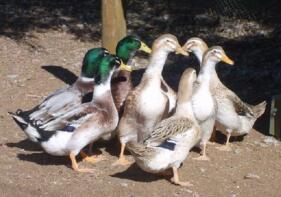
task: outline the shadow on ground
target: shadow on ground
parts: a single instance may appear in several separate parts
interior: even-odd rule
[[[64,82],[69,85],[71,85],[76,81],[78,77],[72,72],[65,68],[59,66],[53,65],[44,65],[40,67],[45,70]]]
[[[136,164],[137,163],[134,163],[127,169],[125,171],[117,173],[109,176],[118,178],[122,179],[126,179],[133,180],[137,182],[151,182],[156,181],[160,179],[165,179],[169,180],[170,177],[168,176],[162,176],[145,172],[140,169]]]

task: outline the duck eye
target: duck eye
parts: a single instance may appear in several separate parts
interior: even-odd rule
[[[216,50],[214,50],[215,55],[216,54],[220,54],[220,51]]]

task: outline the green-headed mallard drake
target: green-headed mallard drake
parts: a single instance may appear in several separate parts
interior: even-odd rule
[[[116,54],[121,60],[122,58],[123,63],[129,65],[127,66],[131,66],[131,71],[130,71],[126,70],[121,71],[117,74],[118,75],[113,77],[111,84],[112,84],[112,93],[116,107],[119,111],[120,111],[128,94],[132,89],[133,88],[131,76],[131,72],[132,71],[147,67],[146,66],[146,65],[141,67],[141,68],[138,67],[139,65],[134,64],[133,61],[135,53],[139,50],[144,52],[147,53],[151,53],[151,49],[143,42],[136,36],[134,36],[130,35],[125,37],[121,40],[118,43],[116,47]]]
[[[116,128],[119,120],[118,113],[113,100],[111,92],[111,78],[114,70],[127,68],[117,56],[107,55],[101,59],[99,66],[95,71],[95,80],[94,78],[95,87],[93,91],[93,97],[91,102],[85,103],[72,110],[67,112],[72,115],[66,114],[64,115],[70,118],[61,123],[61,127],[59,129],[51,131],[47,131],[31,123],[26,123],[24,127],[24,131],[31,140],[38,142],[45,151],[50,154],[56,156],[69,155],[72,163],[72,168],[77,171],[84,172],[92,171],[88,169],[81,169],[79,168],[75,158],[77,154],[81,151],[81,149],[91,142],[97,140],[102,136],[111,132]],[[20,116],[13,116],[16,122],[24,122]],[[94,158],[90,157],[86,160],[94,162],[96,161]]]
[[[176,37],[170,34],[164,34],[155,40],[152,47],[152,51],[148,65],[140,83],[134,90],[130,92],[125,102],[124,112],[119,124],[118,129],[119,138],[121,143],[121,150],[119,158],[114,164],[119,164],[124,165],[129,163],[124,156],[124,152],[126,143],[131,140],[135,141],[142,140],[151,132],[156,123],[158,123],[164,117],[165,117],[172,108],[171,104],[167,95],[161,88],[162,75],[162,71],[168,55],[171,52],[177,52],[187,56],[187,52],[183,51]]]
[[[185,186],[191,186],[190,182],[183,182],[179,180],[178,169],[189,153],[190,149],[198,143],[201,137],[201,130],[194,116],[192,108],[191,99],[193,92],[193,84],[196,79],[196,70],[189,68],[183,72],[179,85],[178,98],[176,108],[174,115],[158,123],[149,135],[149,137],[144,140],[144,143],[133,142],[128,142],[128,149],[135,159],[138,166],[145,171],[153,173],[158,173],[166,170],[172,168],[173,174],[172,182],[178,185]]]
[[[216,72],[215,67],[218,62],[222,61],[228,64],[233,64],[234,62],[227,57],[223,49],[219,45],[211,48],[204,53],[200,71],[195,84],[194,93],[192,97],[192,105],[194,114],[201,128],[202,132],[201,146],[203,146],[203,155],[196,159],[202,160],[206,160],[210,159],[206,156],[206,145],[210,138],[212,133],[215,122],[217,110],[217,103],[212,91],[211,87],[213,76]]]
[[[17,110],[16,115],[25,121],[23,126],[18,122],[20,127],[24,126],[26,123],[33,122],[41,125],[45,125],[44,129],[49,130],[57,129],[55,124],[53,124],[54,120],[63,115],[67,111],[81,105],[83,97],[86,94],[93,91],[93,87],[95,74],[98,66],[99,61],[105,56],[109,54],[107,50],[103,48],[95,48],[88,50],[84,57],[80,76],[78,78],[74,84],[57,90],[53,93],[48,96],[42,103],[35,107],[31,110],[24,112],[20,110]],[[45,123],[49,122],[49,124]]]
[[[243,135],[249,133],[258,117],[259,117],[265,112],[266,102],[264,101],[259,104],[254,106],[248,104],[244,102],[232,91],[223,84],[220,80],[216,72],[214,72],[212,78],[212,83],[211,88],[218,105],[218,109],[216,117],[216,128],[226,134],[227,138],[226,145],[219,148],[219,149],[224,150],[230,150],[229,143],[230,136]],[[183,48],[186,50],[195,54],[199,62],[201,63],[204,52],[208,50],[208,46],[202,39],[198,38],[190,38],[185,44]]]

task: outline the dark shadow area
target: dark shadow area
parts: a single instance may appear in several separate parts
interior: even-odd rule
[[[21,160],[26,161],[27,161],[39,164],[40,165],[64,165],[69,167],[70,163],[70,159],[66,156],[56,157],[57,156],[52,156],[46,153],[42,152],[43,153],[37,153],[25,154],[21,154],[21,153],[16,156]]]
[[[216,139],[216,143],[223,145],[226,143],[226,135],[225,135],[219,131],[217,130],[215,135]],[[247,134],[239,136],[231,136],[230,141],[229,139],[230,144],[232,142],[240,142],[244,140],[244,138]]]
[[[129,168],[122,172],[117,173],[109,176],[114,177],[122,179],[133,180],[139,182],[152,182],[161,179],[165,179],[169,180],[170,177],[161,176],[154,174],[148,173],[143,171],[138,167],[136,163],[133,163]]]
[[[59,66],[53,65],[44,65],[40,67],[53,75],[57,78],[65,82],[66,84],[71,85],[76,81],[78,77],[72,72],[67,69],[64,68]]]
[[[2,0],[0,3],[0,34],[16,40],[20,41],[31,31],[36,30],[43,31],[51,29],[56,30],[63,30],[75,35],[78,39],[85,40],[96,40],[100,39],[100,1],[90,0],[83,1],[73,0],[60,0],[62,1],[50,0],[46,1],[42,0]]]
[[[42,148],[37,144],[27,139],[25,139],[23,140],[18,142],[14,142],[6,143],[7,146],[11,148],[18,148],[23,149],[29,151],[42,151]]]

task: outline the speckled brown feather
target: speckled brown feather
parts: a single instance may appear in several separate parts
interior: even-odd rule
[[[160,123],[156,125],[154,129],[150,135],[145,141],[145,143],[152,142],[158,142],[160,143],[164,141],[170,137],[180,134],[187,131],[188,129],[192,128],[193,124],[193,123],[190,119],[186,118],[181,118],[171,117],[160,122]]]

